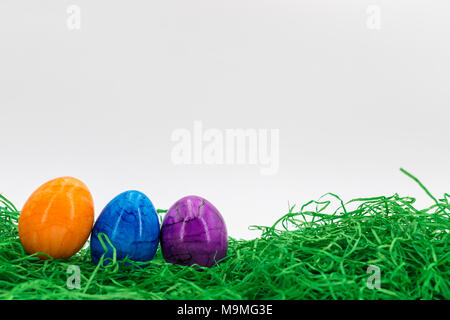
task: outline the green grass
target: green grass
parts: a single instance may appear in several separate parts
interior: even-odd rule
[[[42,261],[25,253],[18,238],[17,223],[19,211],[2,196],[0,202],[0,299],[450,299],[450,252],[449,248],[450,214],[449,194],[445,194],[441,199],[435,198],[415,177],[402,170],[407,175],[416,181],[433,202],[432,206],[422,209],[415,208],[415,199],[398,195],[356,199],[345,203],[335,194],[327,194],[318,201],[312,201],[298,208],[293,207],[271,227],[251,226],[263,233],[259,238],[252,240],[237,240],[230,237],[228,257],[211,269],[171,265],[164,261],[159,250],[154,260],[145,268],[123,266],[123,262],[116,261],[106,267],[92,266],[88,247],[68,260]],[[79,266],[81,273],[81,288],[69,290],[66,284],[70,274],[66,271],[71,264]],[[381,289],[368,289],[367,280],[373,274],[366,271],[370,265],[377,266],[381,273]],[[334,203],[340,208],[332,211]]]

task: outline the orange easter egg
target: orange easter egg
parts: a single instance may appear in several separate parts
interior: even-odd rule
[[[22,245],[28,254],[39,253],[44,253],[55,259],[62,259],[69,258],[80,250],[85,243],[92,229],[94,218],[94,208],[93,199],[90,192],[85,184],[79,180],[71,177],[62,177],[50,181],[39,187],[29,198],[25,204],[20,214],[18,223],[19,235]],[[46,256],[38,256],[42,259],[46,259]]]

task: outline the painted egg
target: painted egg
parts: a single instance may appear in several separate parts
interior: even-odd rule
[[[20,240],[25,250],[28,254],[39,253],[44,253],[55,259],[64,259],[70,257],[80,250],[87,240],[92,229],[94,218],[94,208],[93,199],[86,185],[79,180],[71,177],[62,177],[50,181],[39,187],[29,198],[26,202],[20,214],[18,224],[19,234]],[[46,259],[46,256],[38,255],[42,259]]]
[[[217,209],[207,200],[197,196],[187,196],[176,202],[168,211],[163,221],[161,231],[161,247],[163,255],[166,261],[171,263],[183,265],[189,265],[196,264],[207,267],[213,266],[217,260],[218,261],[226,256],[228,245],[228,240],[226,226],[223,218]]]
[[[122,260],[127,257],[133,261],[150,261],[154,256],[158,246],[160,229],[158,216],[152,203],[148,197],[142,193],[137,191],[126,191],[116,197],[103,209],[95,224],[92,232],[90,246],[92,259],[93,263],[97,264],[104,253],[105,255],[104,259],[109,258],[113,258],[113,249],[104,237],[100,235],[103,245],[99,238],[99,234],[102,233],[106,235],[116,250],[116,256],[117,260]],[[104,265],[110,262],[105,260]]]

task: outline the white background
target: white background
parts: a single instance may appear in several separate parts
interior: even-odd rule
[[[20,208],[34,189],[49,179],[69,175],[84,180],[94,196],[97,214],[117,193],[135,188],[146,193],[158,208],[167,208],[183,195],[198,194],[212,201],[225,217],[230,236],[250,238],[259,235],[247,229],[252,224],[269,225],[286,212],[289,204],[302,204],[327,192],[336,192],[348,200],[355,197],[398,193],[420,197],[423,204],[430,203],[413,182],[398,171],[401,166],[412,171],[438,196],[449,191],[450,171],[449,151],[450,55],[450,2],[442,0],[426,1],[305,0],[141,1],[39,1],[1,0],[0,8],[0,191]],[[171,162],[172,132],[179,128],[192,129],[194,120],[200,120],[206,128],[280,129],[280,168],[276,175],[264,176],[252,165],[235,166],[175,165]],[[368,5],[377,5],[381,10],[381,30],[367,28]],[[76,4],[81,10],[81,30],[69,30],[67,8]]]

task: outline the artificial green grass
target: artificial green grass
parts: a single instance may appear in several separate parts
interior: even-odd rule
[[[445,194],[442,199],[436,199],[415,177],[402,170],[420,185],[433,202],[433,206],[423,209],[414,208],[415,199],[398,195],[356,199],[345,203],[335,194],[327,194],[318,201],[311,201],[296,210],[294,206],[271,227],[250,227],[262,231],[262,236],[253,240],[237,240],[230,237],[228,256],[220,263],[211,268],[183,267],[166,263],[159,250],[154,260],[145,268],[128,266],[116,261],[105,267],[92,265],[87,247],[68,260],[52,260],[42,261],[25,253],[18,238],[17,223],[19,212],[9,201],[0,197],[0,299],[450,299],[450,243],[449,195]],[[79,266],[81,273],[81,289],[67,289],[67,280],[71,273],[67,273],[69,265]],[[368,289],[367,281],[372,274],[367,271],[372,264],[380,269],[380,288]],[[338,210],[330,210],[334,203],[338,204]]]

